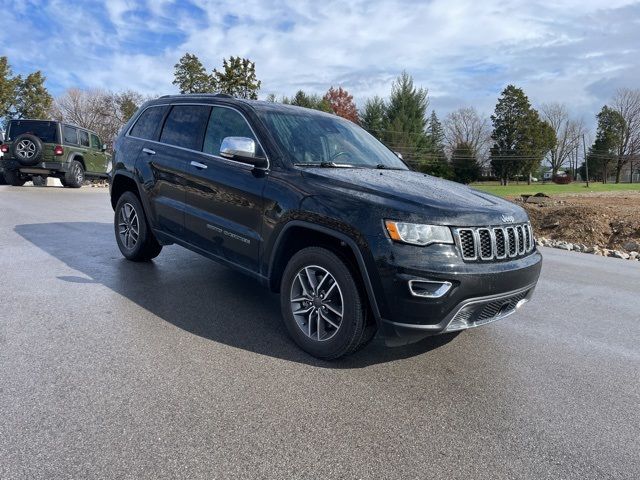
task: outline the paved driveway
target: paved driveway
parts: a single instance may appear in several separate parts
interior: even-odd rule
[[[153,264],[132,264],[121,258],[113,237],[107,190],[0,187],[0,478],[366,478],[535,479],[640,478],[640,264],[546,249],[542,280],[534,299],[521,313],[506,320],[452,337],[431,339],[409,347],[390,349],[375,345],[338,363],[322,363],[302,353],[288,338],[280,320],[278,298],[244,276],[175,246],[167,247]]]

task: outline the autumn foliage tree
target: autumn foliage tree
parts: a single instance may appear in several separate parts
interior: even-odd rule
[[[355,123],[359,121],[357,108],[352,96],[346,90],[341,87],[335,88],[332,86],[327,92],[323,98],[328,102],[332,110],[336,115],[349,120]]]

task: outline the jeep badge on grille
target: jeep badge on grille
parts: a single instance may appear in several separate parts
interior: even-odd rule
[[[515,218],[513,216],[504,214],[501,217],[502,222],[507,223],[513,223],[515,222]]]

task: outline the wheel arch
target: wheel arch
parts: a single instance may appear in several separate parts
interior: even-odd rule
[[[355,240],[344,233],[316,224],[299,220],[292,220],[285,225],[280,232],[274,244],[269,264],[269,271],[268,280],[270,289],[274,292],[279,292],[281,279],[289,259],[298,251],[309,246],[318,246],[326,248],[334,252],[344,260],[363,285],[367,300],[377,324],[381,324],[381,317],[376,297],[369,274],[369,270],[360,249]]]
[[[119,199],[122,194],[127,191],[132,191],[141,201],[144,209],[146,207],[142,201],[137,182],[129,175],[124,173],[116,173],[111,180],[110,198],[112,207],[114,210]]]
[[[87,171],[86,164],[83,155],[79,153],[74,153],[72,154],[71,154],[68,160],[68,163],[71,163],[73,161],[78,161],[82,166],[85,172]]]

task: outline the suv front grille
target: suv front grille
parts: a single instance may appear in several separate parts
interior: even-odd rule
[[[490,261],[517,258],[529,254],[534,248],[533,233],[529,223],[521,224],[503,227],[482,227],[454,228],[456,242],[465,261]]]

